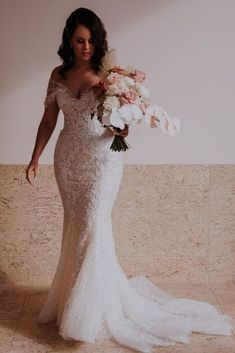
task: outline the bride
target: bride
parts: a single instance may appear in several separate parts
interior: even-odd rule
[[[122,153],[112,151],[110,147],[114,134],[119,134],[124,137],[128,135],[128,126],[119,132],[103,126],[97,118],[96,111],[98,104],[97,91],[102,83],[101,71],[102,59],[108,50],[107,35],[103,23],[95,13],[85,8],[78,8],[68,17],[63,33],[62,43],[58,51],[62,64],[53,70],[49,79],[45,101],[45,110],[39,126],[31,160],[26,170],[26,177],[31,186],[39,173],[38,160],[54,130],[60,109],[64,115],[64,127],[60,132],[55,146],[54,157],[54,171],[64,211],[61,251],[54,277],[45,302],[38,316],[37,323],[44,323],[55,320],[61,336],[67,340],[94,342],[108,338],[116,340],[120,344],[144,352],[151,352],[153,347],[173,345],[177,342],[188,342],[192,332],[221,335],[231,335],[233,328],[232,318],[222,314],[211,304],[185,298],[176,298],[159,288],[145,276],[136,276],[128,279],[118,261],[112,231],[112,210],[122,178],[123,170]]]

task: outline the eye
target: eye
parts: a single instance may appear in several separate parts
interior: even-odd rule
[[[85,41],[83,39],[79,39],[79,38],[75,41],[78,43],[82,43]],[[92,39],[89,39],[89,43],[93,44],[94,43]]]

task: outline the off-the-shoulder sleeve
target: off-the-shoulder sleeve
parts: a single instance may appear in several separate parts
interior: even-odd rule
[[[44,100],[44,105],[45,109],[47,107],[56,100],[57,85],[55,80],[49,79],[46,96]]]

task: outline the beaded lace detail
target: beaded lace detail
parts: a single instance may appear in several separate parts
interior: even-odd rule
[[[95,112],[98,102],[92,88],[84,91],[78,99],[64,85],[50,79],[44,104],[46,108],[55,100],[64,114],[64,126],[60,133],[56,143],[54,155],[54,171],[64,209],[64,217],[61,252],[54,278],[44,305],[38,317],[38,323],[56,320],[60,335],[66,340],[81,340],[93,342],[103,339],[112,338],[122,345],[144,352],[152,352],[152,347],[172,345],[176,342],[188,342],[190,333],[194,331],[209,334],[230,335],[233,327],[231,318],[222,314],[211,304],[185,298],[175,298],[159,288],[144,275],[127,278],[118,261],[112,233],[112,208],[118,192],[123,172],[122,152],[116,152],[109,150],[114,135],[108,128],[104,128],[98,120],[96,113],[91,119],[91,114]]]

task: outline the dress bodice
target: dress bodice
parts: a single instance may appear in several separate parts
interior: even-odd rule
[[[99,103],[98,97],[96,89],[98,85],[94,85],[83,91],[79,98],[76,98],[67,86],[50,78],[47,89],[47,94],[44,101],[45,108],[49,106],[52,102],[56,101],[58,106],[64,114],[64,126],[60,133],[60,134],[56,147],[63,144],[63,148],[68,148],[75,153],[79,151],[79,155],[83,151],[87,156],[89,148],[89,157],[96,156],[98,154],[106,155],[111,153],[110,147],[114,136],[112,131],[108,127],[104,127],[98,119],[97,112],[96,110]]]
[[[79,129],[79,135],[83,134],[90,135],[99,135],[103,134],[106,129],[102,125],[98,119],[96,112],[96,109],[99,103],[97,96],[95,93],[95,88],[98,85],[94,85],[87,89],[82,92],[79,98],[76,98],[69,88],[64,84],[50,78],[47,89],[47,94],[44,101],[44,106],[47,107],[56,100],[58,106],[64,114],[64,131],[72,132],[73,130],[76,134],[78,133],[77,129]],[[110,137],[111,136],[112,132],[109,132]]]
[[[87,89],[82,92],[79,98],[76,98],[69,88],[64,84],[60,82],[50,78],[48,85],[47,90],[47,95],[44,102],[44,106],[47,107],[52,101],[56,100],[59,107],[64,113],[72,111],[70,109],[72,105],[76,111],[76,112],[80,113],[86,111],[91,107],[92,111],[98,102],[96,95],[95,97],[94,88],[98,85],[94,85]]]

